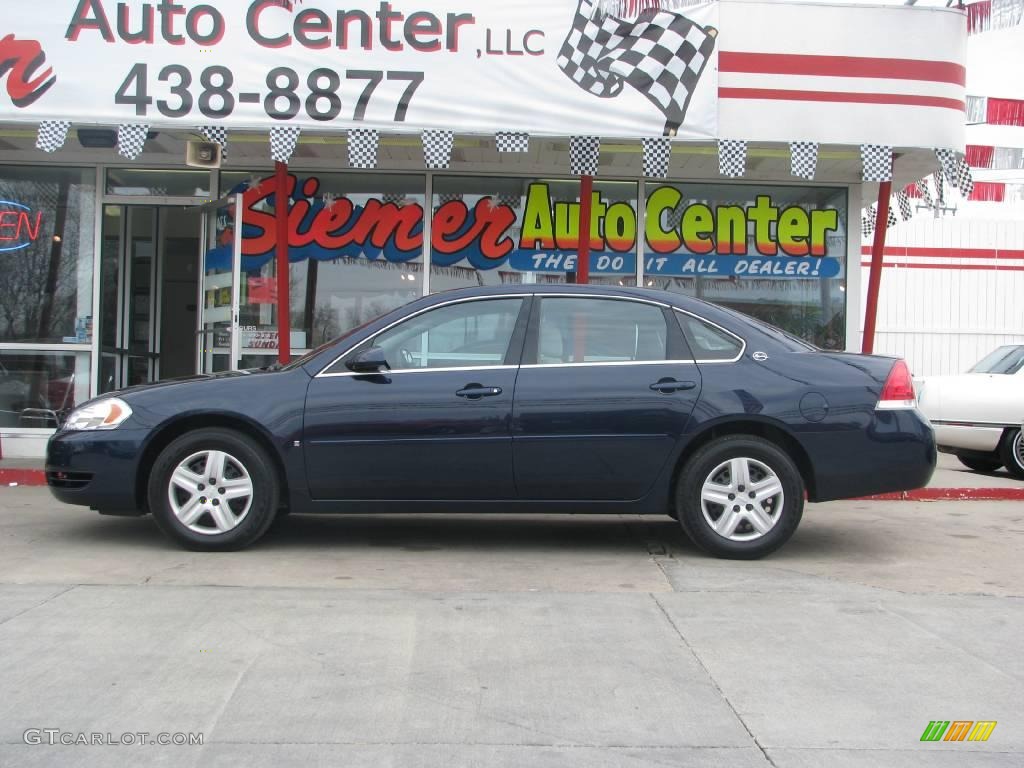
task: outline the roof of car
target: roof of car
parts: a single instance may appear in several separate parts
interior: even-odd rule
[[[430,294],[430,298],[445,301],[455,298],[476,296],[522,294],[573,294],[644,299],[695,311],[713,305],[681,294],[660,290],[627,286],[619,286],[584,284],[546,284],[506,284],[495,286],[478,286],[448,290]]]

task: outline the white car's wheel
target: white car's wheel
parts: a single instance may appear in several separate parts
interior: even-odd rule
[[[1014,477],[1024,480],[1024,431],[1018,429],[1009,431],[1004,435],[1001,445],[1001,457],[1006,468]]]

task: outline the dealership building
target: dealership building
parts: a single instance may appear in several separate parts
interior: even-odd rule
[[[106,391],[183,376],[257,367],[300,354],[420,295],[467,286],[567,282],[646,286],[697,296],[753,315],[827,349],[861,349],[863,208],[879,201],[884,231],[890,193],[959,161],[964,149],[966,13],[955,9],[744,1],[601,4],[585,1],[350,0],[342,11],[326,0],[123,2],[48,0],[7,20],[0,80],[0,449],[5,457],[41,455],[47,437],[68,409]]]

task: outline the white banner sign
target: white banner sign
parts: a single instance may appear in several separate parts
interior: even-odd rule
[[[264,129],[285,124],[308,130],[363,128],[415,133],[430,128],[469,133],[520,131],[536,135],[591,135],[624,138],[673,134],[685,139],[716,136],[718,11],[716,3],[643,14],[636,19],[594,18],[592,0],[214,0],[36,0],[7,10],[0,33],[0,121],[32,122],[56,120],[109,125],[136,123],[168,128],[219,125],[232,129]]]

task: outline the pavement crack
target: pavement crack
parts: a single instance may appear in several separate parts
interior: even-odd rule
[[[738,710],[725,693],[707,666],[658,598],[654,593],[648,593],[655,603],[665,619],[704,672],[714,688],[718,693],[748,734],[750,738],[770,766],[776,768],[776,764],[768,754],[765,748],[759,741]]]
[[[0,621],[1,626],[27,613],[43,606],[51,602],[57,598],[76,588],[78,584],[72,584],[36,604],[31,606]]]

